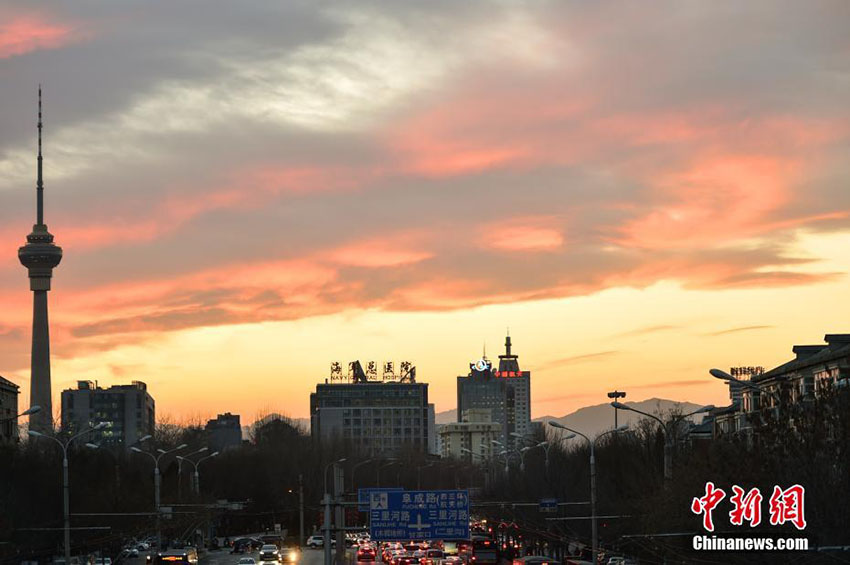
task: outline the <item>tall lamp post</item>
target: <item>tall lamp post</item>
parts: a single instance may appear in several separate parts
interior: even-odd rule
[[[417,490],[421,490],[421,473],[422,469],[430,467],[434,465],[434,462],[431,462],[427,464],[422,466],[417,466]]]
[[[619,398],[626,398],[626,392],[620,391],[615,390],[607,393],[608,398],[610,398],[615,402],[619,402]],[[618,427],[618,408],[614,407],[614,428]]]
[[[373,459],[370,458],[360,462],[352,466],[351,477],[351,485],[352,491],[356,491],[356,470],[360,467],[373,462]]]
[[[584,434],[578,431],[569,428],[555,421],[548,421],[551,426],[571,432],[585,439],[588,443],[590,450],[590,469],[591,491],[591,510],[592,532],[592,563],[598,563],[598,536],[597,513],[596,505],[597,503],[596,480],[595,447],[597,441],[606,435],[619,432],[629,428],[626,424],[599,434],[592,440]]]
[[[194,455],[208,451],[208,447],[203,447],[195,451],[184,456],[177,456],[176,458],[178,462],[178,501],[182,500],[181,499],[182,469],[182,464],[184,460],[194,463],[188,458]],[[194,493],[193,479],[190,477],[190,493]]]
[[[72,436],[64,442],[53,436],[48,435],[32,430],[28,430],[28,435],[32,437],[50,439],[56,442],[62,450],[63,456],[63,503],[64,525],[64,543],[65,563],[70,565],[70,519],[69,496],[69,483],[68,460],[67,453],[69,445],[76,439],[93,431],[102,429],[108,425],[106,422],[101,422],[93,427],[90,427]]]
[[[177,458],[179,462],[185,461],[193,466],[192,480],[190,482],[190,489],[195,495],[199,495],[200,490],[199,487],[199,465],[206,460],[219,455],[219,451],[216,451],[211,454],[201,458],[196,461],[189,459],[189,456],[205,452],[209,449],[205,447],[186,456],[178,456]]]
[[[323,474],[323,478],[325,490],[323,499],[324,507],[324,529],[323,533],[324,565],[330,565],[332,561],[331,542],[330,529],[331,531],[331,496],[327,485],[328,481],[327,478],[328,470],[332,467],[345,462],[347,458],[342,458],[326,464]]]
[[[666,423],[655,415],[642,411],[616,401],[610,404],[617,409],[632,411],[655,420],[660,424],[665,437],[664,448],[663,452],[664,458],[664,482],[668,487],[672,479],[672,449],[675,438],[675,429],[673,426],[680,420],[697,414],[709,412],[714,409],[713,405],[704,406],[693,412],[675,418],[668,423]]]
[[[160,504],[160,491],[161,477],[159,465],[160,460],[166,455],[178,451],[187,447],[187,444],[182,444],[168,451],[160,449],[157,450],[158,455],[144,451],[137,447],[131,447],[131,451],[149,456],[154,461],[154,491],[157,535],[157,550],[162,551]]]

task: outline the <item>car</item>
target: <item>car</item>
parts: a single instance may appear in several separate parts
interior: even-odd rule
[[[324,537],[316,535],[311,535],[307,540],[306,545],[309,547],[314,549],[319,547],[323,547],[324,543]]]
[[[111,558],[107,557],[99,557],[94,559],[94,565],[112,565],[112,561]]]
[[[267,544],[260,547],[259,558],[260,562],[271,562],[280,563],[281,559],[280,551],[276,545],[272,544]]]
[[[237,565],[256,565],[256,561],[251,557],[242,557],[238,559]]]
[[[283,563],[297,563],[300,558],[300,552],[299,548],[295,547],[286,547],[280,551],[281,561]]]

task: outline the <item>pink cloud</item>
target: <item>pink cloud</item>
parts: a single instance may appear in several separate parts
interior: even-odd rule
[[[410,241],[405,242],[406,237],[402,236],[389,236],[385,238],[362,241],[342,246],[327,252],[326,257],[333,262],[347,266],[375,268],[384,267],[392,267],[417,263],[433,257],[433,253],[428,251],[413,249]]]
[[[58,48],[77,39],[76,29],[67,24],[51,22],[41,16],[35,15],[22,15],[20,16],[12,16],[7,22],[0,24],[0,59],[16,56],[37,50]]]
[[[489,223],[480,228],[481,233],[480,240],[482,246],[502,251],[517,252],[554,251],[562,247],[564,239],[560,230],[553,225],[554,220],[550,218],[518,218],[505,221]]]
[[[620,230],[623,236],[617,241],[624,246],[658,249],[712,245],[746,237],[762,232],[772,214],[789,203],[792,197],[790,188],[800,168],[795,160],[759,155],[733,155],[712,156],[699,159],[679,171],[663,171],[649,181],[654,185],[649,201],[658,203],[651,211],[625,224]]]

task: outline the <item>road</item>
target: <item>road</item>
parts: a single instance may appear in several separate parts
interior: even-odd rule
[[[199,560],[199,565],[236,565],[241,557],[249,556],[258,561],[258,552],[247,554],[230,554],[228,550],[207,551]],[[301,553],[301,558],[297,565],[323,565],[323,551],[320,549],[316,550],[305,548]]]

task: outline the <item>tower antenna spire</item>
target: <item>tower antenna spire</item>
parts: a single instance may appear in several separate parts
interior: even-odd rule
[[[43,159],[42,154],[42,91],[41,84],[39,84],[38,93],[38,120],[37,124],[38,134],[37,178],[37,225],[43,225],[43,178],[42,163]]]

